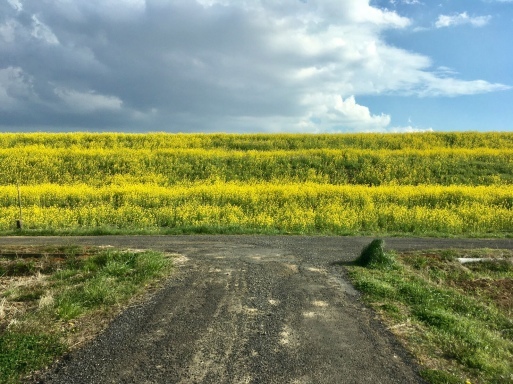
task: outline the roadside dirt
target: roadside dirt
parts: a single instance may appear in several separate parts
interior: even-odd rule
[[[371,311],[361,304],[357,294],[346,280],[340,263],[354,260],[371,238],[360,237],[174,236],[140,237],[109,236],[64,238],[42,237],[0,238],[0,245],[110,245],[122,248],[150,248],[182,255],[175,272],[163,288],[138,305],[129,308],[116,318],[102,334],[84,347],[71,353],[38,380],[42,383],[320,383],[423,383],[418,374],[418,367]],[[386,240],[387,246],[399,250],[454,248],[513,248],[513,240],[407,239],[391,238]]]

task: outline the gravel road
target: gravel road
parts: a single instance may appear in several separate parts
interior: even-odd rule
[[[423,383],[414,362],[370,311],[361,304],[356,293],[344,277],[343,268],[334,263],[353,260],[372,239],[362,237],[236,236],[105,236],[97,237],[0,237],[0,245],[51,245],[60,244],[109,245],[126,248],[148,248],[181,254],[181,262],[163,288],[141,303],[126,310],[95,340],[66,357],[39,380],[43,383],[315,383]],[[513,240],[389,238],[385,240],[388,247],[399,250],[446,248],[513,248]]]

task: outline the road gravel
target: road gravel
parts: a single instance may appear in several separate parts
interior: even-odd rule
[[[103,236],[99,237],[1,237],[0,245],[82,245],[161,250],[181,255],[175,271],[162,288],[123,312],[95,339],[83,347],[69,354],[38,379],[40,383],[236,383],[424,383],[418,373],[419,367],[374,314],[360,302],[358,294],[346,280],[341,262],[351,262],[372,239],[367,237],[239,236]],[[508,239],[460,239],[390,238],[385,240],[388,248],[399,250],[454,248],[513,248],[513,241]]]

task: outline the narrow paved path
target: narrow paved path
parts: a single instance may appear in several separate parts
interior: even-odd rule
[[[212,236],[141,237],[110,236],[106,237],[76,237],[70,238],[34,237],[0,238],[0,245],[75,244],[157,249],[183,255],[182,262],[164,287],[144,302],[125,311],[95,340],[62,361],[41,380],[46,383],[352,383],[422,383],[414,363],[374,315],[359,302],[358,295],[345,280],[342,268],[333,263],[353,260],[371,239],[362,237]],[[513,248],[513,240],[476,240],[392,238],[386,240],[388,247],[400,250],[456,247],[477,248]]]

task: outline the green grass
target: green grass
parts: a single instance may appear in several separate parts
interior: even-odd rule
[[[5,383],[13,383],[18,382],[19,374],[29,372],[51,363],[55,357],[62,354],[66,349],[65,347],[56,336],[43,334],[33,334],[21,332],[7,332],[0,336],[0,382]]]
[[[440,251],[422,252],[398,255],[390,252],[384,252],[382,245],[370,261],[363,266],[353,265],[348,267],[348,273],[355,287],[364,294],[365,300],[378,311],[393,330],[416,357],[422,366],[421,374],[429,383],[465,383],[466,379],[473,383],[513,383],[513,294],[511,290],[513,279],[513,255],[505,251]],[[495,256],[504,257],[503,261],[489,261],[462,266],[455,258],[470,254],[473,258],[477,256],[487,258]],[[381,259],[389,260],[385,263],[375,262]]]
[[[171,258],[154,251],[136,252],[110,250],[80,249],[73,246],[53,253],[42,249],[39,257],[34,258],[34,250],[30,251],[30,258],[21,256],[13,259],[11,253],[0,256],[0,262],[6,273],[0,276],[2,283],[9,287],[0,294],[0,383],[16,383],[25,375],[45,367],[79,341],[91,336],[91,332],[98,331],[93,324],[121,309],[135,295],[139,293],[148,285],[168,274],[171,269]],[[10,312],[8,308],[17,308]]]

